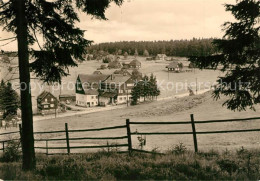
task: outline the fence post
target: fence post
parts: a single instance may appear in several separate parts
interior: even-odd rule
[[[48,157],[48,140],[46,140],[46,154]]]
[[[2,148],[3,146],[3,153],[5,150],[5,142],[4,141],[2,142],[3,144]]]
[[[128,119],[126,119],[127,134],[128,140],[128,147],[129,155],[131,155],[132,149],[132,144],[131,135],[130,124],[130,120]]]
[[[190,115],[191,119],[192,129],[193,133],[193,137],[194,145],[195,153],[199,152],[198,151],[197,139],[196,132],[195,124],[194,119],[194,115],[192,114]]]
[[[19,130],[20,136],[21,148],[23,146],[22,143],[22,126],[23,125],[19,124]]]
[[[67,147],[67,153],[70,154],[70,150],[69,139],[68,124],[69,123],[65,123],[66,139]]]

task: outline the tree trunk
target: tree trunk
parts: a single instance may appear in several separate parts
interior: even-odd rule
[[[22,141],[23,163],[23,170],[33,170],[36,164],[35,157],[33,127],[32,106],[30,86],[29,58],[28,47],[28,37],[27,33],[28,29],[27,24],[25,10],[25,0],[15,0],[15,6],[17,25],[17,32],[16,30],[18,45],[19,71],[20,81],[21,104],[22,120]]]

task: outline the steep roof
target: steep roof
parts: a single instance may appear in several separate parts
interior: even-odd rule
[[[48,94],[50,94],[54,97],[57,98],[50,93],[51,92],[44,91],[36,98],[40,100],[41,100],[45,98]]]
[[[113,73],[116,74],[127,75],[131,76],[131,73],[125,69],[120,69],[122,70],[117,70]]]
[[[141,62],[136,59],[135,59],[128,64],[131,66],[141,66]]]
[[[93,75],[85,74],[79,74],[78,76],[82,84],[85,83],[89,83],[89,84],[93,83],[97,83],[101,82],[105,80],[109,77],[109,75],[99,74],[91,74]]]
[[[130,76],[126,76],[119,74],[113,74],[115,75],[111,75],[105,82],[106,83],[113,83],[120,84],[124,83],[130,79],[131,77]]]
[[[99,95],[99,92],[95,89],[89,89],[85,90],[85,95]]]
[[[179,62],[172,62],[167,66],[165,67],[168,68],[177,68],[179,65],[178,66]]]
[[[101,94],[101,97],[112,98],[116,96],[117,94],[116,93],[108,92],[103,92],[105,93]]]
[[[98,70],[96,71],[94,71],[93,74],[96,75],[102,74],[102,72]]]

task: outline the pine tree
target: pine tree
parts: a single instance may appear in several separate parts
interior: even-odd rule
[[[254,105],[260,103],[260,59],[259,61],[260,53],[260,36],[259,32],[260,28],[259,24],[260,12],[260,0],[240,0],[234,5],[226,4],[225,6],[226,10],[231,12],[237,21],[235,22],[227,22],[223,25],[225,32],[223,39],[215,39],[213,42],[218,49],[219,53],[210,56],[198,57],[191,57],[190,60],[201,69],[209,67],[216,69],[221,65],[221,71],[226,72],[225,76],[219,78],[215,89],[213,95],[215,99],[219,99],[221,94],[230,97],[222,106],[227,106],[228,109],[241,111],[247,108],[254,109]]]
[[[131,101],[131,105],[137,105],[137,103],[140,98],[142,94],[142,92],[143,86],[141,81],[139,82],[137,82],[133,88],[131,92],[131,98],[132,96]]]
[[[86,53],[86,49],[92,42],[84,38],[84,31],[76,27],[76,23],[80,21],[77,13],[80,11],[100,19],[106,20],[105,11],[113,1],[120,6],[123,0],[58,0],[54,1],[44,0],[11,0],[6,2],[0,1],[0,24],[5,30],[13,33],[17,39],[18,45],[18,51],[20,82],[22,121],[22,140],[23,162],[23,170],[33,170],[36,164],[34,146],[33,128],[32,107],[30,85],[30,74],[29,70],[33,71],[39,78],[49,83],[56,82],[60,82],[62,77],[68,75],[69,67],[77,66],[78,61],[83,61]],[[40,44],[36,35],[38,34],[42,35],[44,41],[42,47]],[[29,50],[35,61],[29,65]],[[40,50],[35,50],[30,46],[37,43]]]
[[[144,99],[145,102],[146,99],[150,94],[151,89],[149,79],[150,78],[146,75],[145,75],[140,83],[141,83],[142,87],[141,92],[141,97],[145,98]]]
[[[19,106],[19,98],[17,93],[12,88],[11,82],[10,84],[9,81],[6,85],[2,79],[0,86],[0,111],[1,109],[4,113],[3,116],[4,120],[7,116],[11,115],[15,115],[17,114],[17,110]]]
[[[3,97],[1,96],[3,100],[2,104],[4,107],[4,113],[3,118],[5,118],[10,115],[10,116],[17,115],[17,110],[19,106],[19,97],[18,95],[12,87],[12,84],[8,82],[6,86],[5,87],[5,91],[3,93]]]
[[[156,97],[160,95],[160,91],[158,87],[156,78],[152,73],[150,77],[149,77],[145,75],[141,80],[137,82],[132,90],[131,94],[132,96],[132,101],[131,105],[136,105],[139,99],[142,97],[143,97],[145,102],[146,98],[150,98],[154,99],[154,97]]]
[[[151,94],[149,95],[153,98],[151,99],[154,99],[154,97],[158,97],[160,95],[160,91],[157,84],[157,80],[155,76],[152,74],[151,74],[149,79],[151,90]]]
[[[4,103],[4,98],[3,100],[6,89],[6,85],[3,80],[1,80],[0,87],[0,110],[4,112],[5,108]]]

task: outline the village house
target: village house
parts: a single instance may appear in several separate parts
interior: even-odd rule
[[[79,74],[77,79],[76,82],[76,105],[79,106],[86,107],[90,107],[97,106],[98,104],[98,100],[100,84],[107,79],[108,79],[109,75],[99,74],[89,75],[83,74]]]
[[[113,73],[115,74],[118,75],[116,74],[127,76],[131,76],[131,73],[127,70],[122,68],[121,70],[117,70]]]
[[[179,62],[172,62],[167,66],[165,67],[169,70],[167,71],[177,72],[181,72],[182,71],[182,67],[181,67]]]
[[[140,72],[136,69],[135,68],[132,72],[131,78],[135,81],[138,81],[142,79],[142,73]]]
[[[58,104],[59,102],[57,98],[52,94],[50,92],[44,91],[37,97],[37,103],[38,113],[43,114],[51,114],[56,112],[58,108]]]
[[[141,62],[136,59],[135,59],[129,63],[129,68],[133,68],[137,69],[141,68]]]
[[[94,75],[98,75],[102,74],[102,72],[98,70],[93,72]]]
[[[164,61],[165,60],[167,56],[164,54],[157,54],[156,58],[157,60],[161,60]]]
[[[68,103],[66,104],[71,103],[76,101],[76,96],[74,95],[67,95],[63,94],[65,95],[59,95],[59,101],[61,102]]]
[[[131,93],[132,89],[134,86],[134,80],[130,77],[132,76],[126,76],[119,74],[112,74],[108,79],[102,82],[101,88],[103,92],[100,96],[100,103],[101,105],[114,104],[123,104],[131,101]]]
[[[116,60],[114,61],[113,61],[108,64],[108,68],[111,69],[117,69],[122,68],[122,66],[120,62],[118,61],[120,60]]]

